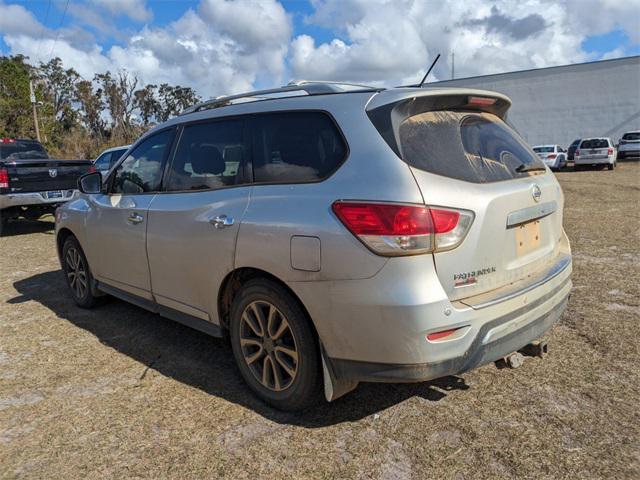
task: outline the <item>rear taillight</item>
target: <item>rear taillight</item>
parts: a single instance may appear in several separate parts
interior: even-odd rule
[[[550,154],[545,158],[550,159],[555,159],[557,156],[557,154]]]
[[[580,150],[578,149],[576,149],[574,153],[574,156],[580,156]]]
[[[478,106],[490,106],[496,103],[497,99],[485,97],[469,96],[467,100],[467,104],[469,105]]]
[[[608,155],[612,155],[613,153],[613,148],[608,148]]]
[[[9,177],[7,168],[0,168],[0,188],[9,188]]]
[[[462,242],[473,220],[474,216],[472,211],[416,205],[341,201],[336,201],[331,208],[343,224],[368,247],[377,254],[391,256],[416,254],[453,249]]]
[[[97,170],[95,166],[94,165],[90,165],[88,169],[88,173],[95,173]]]

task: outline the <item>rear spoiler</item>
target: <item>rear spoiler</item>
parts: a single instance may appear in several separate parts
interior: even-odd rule
[[[372,97],[365,110],[370,119],[383,138],[396,154],[401,157],[398,134],[399,126],[408,118],[428,111],[447,110],[467,110],[491,113],[506,121],[507,112],[511,105],[511,100],[506,96],[498,93],[483,90],[452,88],[401,88],[381,92]]]

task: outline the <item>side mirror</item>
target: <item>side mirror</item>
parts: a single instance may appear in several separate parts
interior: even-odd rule
[[[78,183],[78,187],[81,192],[87,194],[96,194],[101,193],[102,185],[102,176],[100,172],[93,172],[84,175],[79,178]]]

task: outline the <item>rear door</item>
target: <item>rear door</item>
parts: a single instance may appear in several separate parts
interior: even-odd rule
[[[239,227],[248,203],[250,190],[246,165],[247,155],[250,150],[244,134],[244,121],[235,119],[212,121],[190,124],[183,127],[162,193],[158,194],[151,203],[148,214],[147,243],[153,294],[158,303],[194,316],[217,323],[217,294],[224,278],[234,267],[236,240]]]
[[[151,299],[151,286],[146,247],[147,213],[152,200],[160,188],[165,162],[171,148],[174,135],[174,129],[168,129],[152,135],[140,142],[112,173],[107,186],[107,193],[89,196],[90,207],[86,217],[86,230],[87,242],[83,247],[97,279],[125,291],[147,299]]]
[[[562,194],[554,175],[549,174],[538,157],[516,133],[496,116],[488,113],[439,111],[423,113],[409,118],[400,125],[399,132],[403,157],[411,166],[424,198],[426,204],[470,210],[474,212],[475,218],[464,241],[453,250],[436,252],[434,258],[439,278],[450,299],[461,299],[493,290],[526,278],[552,263],[558,252],[558,244],[562,236]]]

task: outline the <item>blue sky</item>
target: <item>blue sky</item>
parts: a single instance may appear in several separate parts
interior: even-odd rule
[[[438,52],[443,57],[434,73],[434,80],[449,76],[451,52],[455,52],[457,76],[468,76],[588,61],[640,54],[640,0],[613,2],[606,0],[532,0],[526,3],[513,0],[315,0],[246,0],[236,3],[225,0],[40,0],[24,1],[0,0],[0,54],[25,54],[34,62],[47,59],[51,52],[88,78],[100,70],[129,70],[145,82],[166,82],[192,85],[204,95],[282,83],[292,78],[317,78],[362,81],[381,84],[404,82],[419,77]]]

